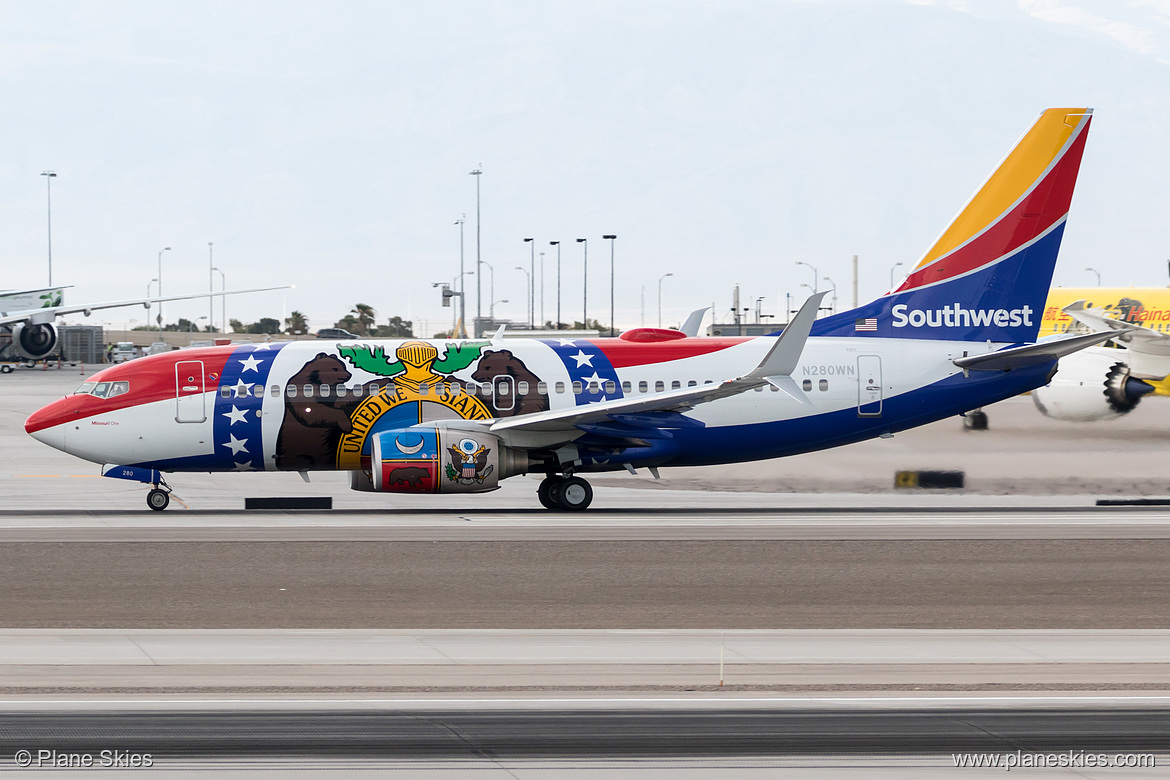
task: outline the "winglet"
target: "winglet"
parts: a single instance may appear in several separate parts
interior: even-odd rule
[[[688,317],[680,329],[680,331],[689,337],[696,337],[706,312],[713,307],[707,306],[692,312]]]
[[[784,329],[769,352],[757,367],[743,378],[747,379],[766,379],[771,377],[790,376],[797,366],[821,303],[829,291],[812,294]]]
[[[490,341],[494,344],[502,341],[506,328],[506,324],[501,324],[495,334],[491,337]]]

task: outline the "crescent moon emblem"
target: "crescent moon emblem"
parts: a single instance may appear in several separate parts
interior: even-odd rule
[[[411,445],[404,446],[398,437],[395,437],[395,445],[399,451],[405,454],[413,454],[418,452],[424,447],[424,440],[420,437],[417,445],[409,446]]]

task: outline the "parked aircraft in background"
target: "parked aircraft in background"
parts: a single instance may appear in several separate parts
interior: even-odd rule
[[[55,322],[57,317],[75,313],[83,313],[88,317],[92,311],[141,305],[147,308],[156,303],[285,289],[291,286],[283,286],[240,290],[197,293],[174,296],[135,299],[122,301],[92,303],[64,306],[63,291],[69,286],[4,292],[0,292],[0,326],[11,333],[13,347],[18,354],[28,360],[39,360],[52,354],[57,344],[58,338]]]
[[[316,341],[220,347],[153,356],[97,372],[72,394],[35,412],[26,422],[27,433],[51,446],[103,465],[103,475],[151,483],[147,503],[153,510],[167,507],[170,489],[161,472],[249,471],[347,470],[353,489],[397,493],[474,493],[495,489],[503,478],[534,471],[545,475],[537,495],[548,509],[581,510],[591,504],[592,490],[582,474],[619,470],[740,462],[797,454],[895,433],[1041,387],[1051,379],[1059,358],[1106,339],[1109,334],[1073,335],[1035,343],[1091,119],[1089,109],[1047,109],[897,289],[855,310],[815,320],[823,292],[809,298],[778,338],[692,338],[679,331],[639,328],[610,339]]]
[[[1170,289],[1165,287],[1135,288],[1058,288],[1049,291],[1040,336],[1113,330],[1115,335],[1108,345],[1090,348],[1061,360],[1059,373],[1050,384],[1033,392],[1032,397],[1040,411],[1052,418],[1081,422],[1115,418],[1133,410],[1145,395],[1170,395]]]

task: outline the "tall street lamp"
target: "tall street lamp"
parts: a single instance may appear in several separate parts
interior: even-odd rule
[[[561,241],[550,241],[550,245],[557,246],[557,283],[556,306],[556,329],[560,330],[561,320]]]
[[[616,336],[614,306],[614,281],[615,277],[614,270],[614,242],[616,238],[616,234],[605,234],[602,238],[610,241],[611,245],[611,286],[610,293],[611,305],[610,309],[611,331],[611,337]]]
[[[1095,269],[1090,267],[1086,267],[1085,271],[1094,273],[1097,278],[1097,286],[1100,287],[1101,285],[1101,277],[1100,272]]]
[[[489,263],[485,261],[481,261],[481,264],[488,267],[490,275],[489,298],[490,306],[494,306],[494,303],[490,303],[494,300],[494,267]],[[494,317],[489,311],[489,318],[493,319],[493,326],[494,324]],[[477,281],[477,287],[478,285],[478,279]]]
[[[530,264],[529,277],[530,281],[529,300],[529,330],[533,329],[535,316],[535,245],[534,238],[525,238],[523,241],[530,244]]]
[[[835,283],[827,276],[822,279],[829,282],[832,288],[832,296],[831,313],[835,315],[836,311],[837,289]]]
[[[531,307],[532,297],[532,280],[530,272],[521,266],[516,266],[515,269],[524,272],[526,276],[526,281],[527,287],[526,292],[528,296],[527,300],[530,307]],[[529,329],[533,329],[532,320],[531,309],[529,308],[528,315]]]
[[[896,269],[902,266],[904,262],[898,262],[891,268],[890,275],[890,291],[892,292],[894,288],[895,278],[895,273]]]
[[[226,317],[226,294],[221,295],[221,306],[222,332],[226,335],[228,332],[228,321]],[[213,267],[212,270],[219,273],[221,277],[221,290],[226,292],[226,277],[223,271],[217,267]]]
[[[540,318],[543,328],[545,324],[544,299],[544,265],[545,251],[540,253],[540,294]]]
[[[170,251],[171,247],[165,247],[158,252],[158,289],[160,301],[159,304],[159,310],[157,315],[157,319],[159,335],[159,341],[162,342],[162,321],[163,319],[161,299],[163,294],[162,279],[162,272],[161,257],[163,252]]]
[[[587,238],[578,238],[577,242],[583,244],[584,253],[583,270],[584,277],[583,282],[583,327],[588,330],[587,309]]]
[[[493,325],[495,324],[494,315],[494,306],[498,303],[509,303],[508,299],[502,299],[498,301],[494,301],[490,304],[489,311],[489,317],[492,321]]]
[[[213,291],[213,242],[208,241],[209,253],[209,293]],[[208,326],[213,325],[214,303],[214,296],[208,295],[209,305],[209,309]]]
[[[480,280],[482,272],[479,266],[481,262],[481,221],[480,181],[482,174],[481,166],[468,173],[475,176],[476,186],[476,216],[477,220],[476,231],[476,247],[477,265],[476,269],[477,285],[477,294],[476,317],[475,334],[477,338],[481,335],[481,328],[479,321],[482,315],[481,301],[482,295]]]
[[[43,171],[41,175],[46,177],[47,191],[47,212],[48,256],[48,285],[52,285],[51,239],[51,179],[57,177],[56,173],[52,171]]]
[[[814,282],[811,288],[814,295],[817,292],[818,286],[818,276],[817,269],[810,264],[802,261],[797,261],[794,263],[798,266],[802,265],[808,267],[813,272],[814,278]]]
[[[464,277],[470,273],[474,272],[464,272],[464,226],[466,214],[454,223],[459,226],[460,238],[460,273],[459,277],[460,311],[460,327],[463,337],[466,338],[466,327],[465,314],[466,316],[464,291],[465,284]]]
[[[662,284],[664,279],[668,277],[672,277],[674,273],[666,273],[659,278],[658,283],[658,327],[662,329]]]

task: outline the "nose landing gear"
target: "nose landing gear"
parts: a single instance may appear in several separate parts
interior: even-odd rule
[[[158,487],[154,487],[147,495],[146,501],[149,508],[156,511],[163,511],[168,507],[170,500],[169,492]]]
[[[591,485],[584,479],[574,476],[566,476],[550,475],[541,482],[537,492],[541,504],[547,509],[569,511],[583,511],[590,505],[593,498],[593,491]]]

